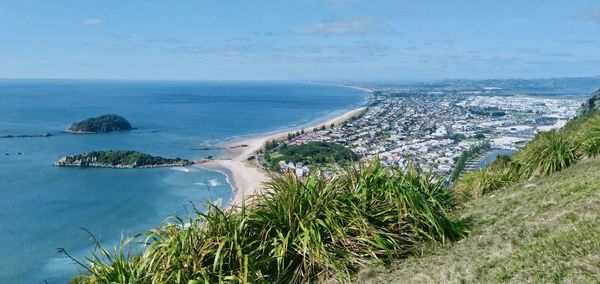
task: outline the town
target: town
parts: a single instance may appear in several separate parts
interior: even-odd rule
[[[409,90],[391,87],[371,87],[371,97],[367,109],[361,115],[341,124],[307,131],[288,140],[287,145],[298,145],[314,142],[329,142],[343,145],[364,159],[379,157],[383,165],[405,167],[412,163],[423,169],[444,175],[450,175],[461,153],[485,143],[491,146],[487,151],[478,157],[482,161],[474,161],[482,167],[486,157],[498,153],[509,153],[520,148],[533,138],[536,133],[562,127],[576,112],[583,102],[581,98],[574,96],[538,96],[508,92],[502,88],[487,87],[476,90]],[[281,169],[294,172],[298,175],[306,175],[309,171],[305,164],[299,163],[292,165],[280,161]]]

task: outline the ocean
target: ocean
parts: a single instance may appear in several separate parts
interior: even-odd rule
[[[34,80],[0,80],[0,135],[42,135],[50,132],[51,137],[0,138],[0,283],[65,283],[82,268],[55,251],[62,247],[77,258],[85,257],[94,246],[84,229],[91,231],[105,246],[111,247],[118,243],[121,237],[143,232],[158,225],[171,215],[187,216],[193,204],[201,209],[208,199],[226,204],[232,196],[232,189],[223,173],[191,167],[152,169],[89,169],[52,167],[52,162],[65,155],[95,150],[135,150],[161,156],[194,159],[220,154],[219,150],[198,150],[204,148],[215,148],[223,143],[245,137],[309,125],[315,121],[334,116],[366,102],[368,94],[357,89],[319,84],[275,82],[123,81]],[[119,114],[128,119],[136,129],[129,132],[84,135],[68,134],[63,131],[76,121],[106,113]]]

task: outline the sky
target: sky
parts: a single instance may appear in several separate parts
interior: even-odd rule
[[[0,0],[0,78],[139,79],[226,80],[309,80],[332,81],[412,81],[416,80],[532,78],[600,76],[600,1],[596,0],[281,0],[274,1],[258,0],[101,0]]]

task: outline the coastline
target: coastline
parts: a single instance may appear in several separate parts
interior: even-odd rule
[[[367,109],[367,106],[362,105],[334,117],[322,120],[308,126],[284,130],[274,133],[245,138],[227,143],[223,146],[227,149],[222,157],[200,164],[194,165],[202,168],[219,171],[225,173],[232,187],[234,192],[228,206],[232,207],[241,205],[243,200],[250,196],[258,194],[263,188],[263,184],[270,179],[270,174],[252,161],[248,161],[248,157],[254,155],[256,151],[262,148],[267,141],[275,139],[286,139],[289,132],[297,132],[304,128],[306,132],[311,132],[313,128],[318,128],[324,125],[328,126],[333,123],[338,124]],[[371,90],[361,89],[364,91],[371,92]],[[248,145],[243,147],[240,145]]]

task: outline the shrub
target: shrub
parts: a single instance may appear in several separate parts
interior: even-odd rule
[[[488,142],[483,143],[479,143],[472,146],[461,154],[456,162],[451,174],[450,179],[452,181],[456,181],[460,176],[464,170],[465,167],[468,160],[479,154],[483,153],[491,148],[491,144]]]
[[[463,236],[464,228],[449,218],[446,212],[451,204],[447,199],[451,198],[442,182],[435,182],[430,175],[421,173],[413,167],[406,171],[384,168],[377,161],[357,168],[349,168],[337,177],[328,178],[314,174],[303,181],[293,175],[281,175],[268,182],[264,193],[256,197],[250,206],[243,204],[239,208],[224,210],[212,204],[206,213],[198,212],[196,217],[190,219],[188,225],[178,218],[150,232],[141,242],[144,252],[131,257],[125,256],[123,246],[112,254],[102,248],[100,257],[93,253],[84,266],[89,272],[74,279],[74,283],[187,283],[191,280],[207,283],[231,282],[286,283],[320,282],[329,279],[348,283],[353,272],[368,264],[379,263],[409,254],[414,245],[423,241],[443,242]]]
[[[527,179],[537,175],[547,175],[564,169],[577,162],[581,156],[596,156],[600,154],[600,113],[592,111],[570,120],[561,130],[538,133],[535,138],[511,158],[500,158],[480,171],[466,174],[454,184],[453,191],[460,198],[473,198]]]
[[[581,143],[581,153],[587,156],[594,157],[600,154],[600,113],[587,119],[584,123],[579,132],[578,139]]]
[[[468,173],[466,174],[458,180],[453,189],[456,195],[461,199],[475,198],[488,193],[513,184],[527,178],[527,176],[523,174],[521,165],[509,157],[505,156],[499,156],[496,160],[480,171]]]
[[[534,175],[547,175],[561,170],[569,166],[578,160],[577,148],[563,133],[556,131],[540,132],[536,136],[515,158],[523,165],[522,170],[524,174],[529,176]]]

